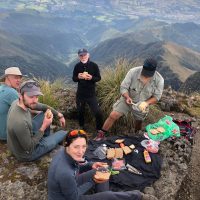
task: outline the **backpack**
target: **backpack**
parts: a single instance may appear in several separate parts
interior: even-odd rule
[[[180,130],[180,134],[189,141],[190,141],[192,145],[194,142],[194,136],[197,130],[195,129],[197,128],[192,127],[192,120],[190,119],[182,119],[184,120],[178,119],[173,119],[174,122],[179,126]]]

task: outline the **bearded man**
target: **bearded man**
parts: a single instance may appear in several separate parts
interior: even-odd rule
[[[61,126],[65,127],[65,119],[63,114],[48,106],[44,104],[38,103],[38,96],[43,95],[40,90],[40,86],[35,80],[29,80],[22,83],[19,90],[20,95],[18,100],[14,101],[11,106],[9,110],[7,122],[7,138],[8,148],[17,159],[21,161],[31,161],[35,160],[39,158],[56,147],[58,143],[62,142],[66,135],[66,131],[61,130],[52,134],[50,134],[49,128],[55,115],[59,119]],[[43,111],[33,120],[31,114],[31,110]],[[52,111],[52,115],[48,116],[44,114],[48,109]]]

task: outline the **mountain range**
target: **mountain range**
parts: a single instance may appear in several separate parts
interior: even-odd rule
[[[111,39],[106,41],[102,43],[97,47],[92,50],[91,54],[93,55],[92,58],[99,63],[101,67],[106,66],[112,66],[114,61],[117,59],[124,58],[128,60],[136,65],[142,65],[144,60],[148,57],[154,57],[159,62],[159,66],[158,70],[163,76],[165,80],[165,85],[171,85],[173,89],[178,90],[181,85],[185,82],[187,78],[197,71],[200,71],[200,53],[194,51],[190,49],[176,44],[171,42],[164,42],[164,41],[145,44],[139,43],[130,37],[118,37],[120,38]]]
[[[178,89],[185,80],[191,75],[200,70],[199,65],[200,39],[199,40],[200,29],[199,20],[200,2],[191,0],[186,2],[173,0],[164,2],[156,0],[152,1],[146,0],[104,0],[100,1],[96,0],[66,0],[2,0],[0,3],[0,74],[7,66],[14,65],[20,66],[25,73],[31,73],[39,77],[52,80],[56,78],[63,77],[67,78],[71,77],[72,70],[74,65],[77,60],[77,49],[84,47],[89,49],[92,59],[97,62],[102,70],[105,66],[110,65],[117,59],[122,57],[132,62],[141,64],[147,56],[152,55],[156,57],[161,63],[160,71],[166,79],[166,84],[172,84],[174,89]]]
[[[195,73],[189,77],[188,78],[181,86],[179,90],[187,94],[190,94],[194,92],[199,93],[200,93],[200,72],[197,72]]]
[[[0,66],[1,64],[0,70],[0,74],[4,74],[4,69],[8,66],[19,66],[22,71],[25,74],[37,77],[42,77],[48,80],[52,80],[56,77],[61,77],[65,76],[66,73],[67,75],[67,70],[66,65],[45,54],[43,54],[32,48],[20,38],[16,37],[12,37],[12,35],[8,35],[7,33],[1,32],[0,33]]]

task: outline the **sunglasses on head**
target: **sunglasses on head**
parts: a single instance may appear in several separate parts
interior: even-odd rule
[[[86,135],[86,132],[83,130],[72,130],[69,134],[69,136],[77,136],[78,134],[82,135]]]
[[[20,90],[21,91],[25,86],[29,88],[32,88],[33,86],[40,87],[39,83],[35,81],[29,81],[31,82],[26,82],[21,85]]]

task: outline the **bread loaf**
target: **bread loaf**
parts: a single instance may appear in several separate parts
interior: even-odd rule
[[[158,127],[156,130],[160,133],[166,132],[164,131],[166,130],[162,127]]]
[[[123,150],[126,155],[132,152],[132,150],[127,146],[125,146],[121,148],[123,149]]]
[[[133,150],[135,147],[135,146],[136,145],[132,144],[128,147]]]
[[[115,148],[115,158],[123,158],[123,149],[121,148]]]
[[[115,149],[114,148],[110,148],[108,149],[107,150],[107,159],[111,159],[115,157]]]
[[[119,143],[117,144],[122,143],[124,142],[124,139],[118,139],[114,141],[116,142],[114,143]]]
[[[154,135],[158,134],[159,133],[158,130],[154,129],[150,129],[150,133]]]

